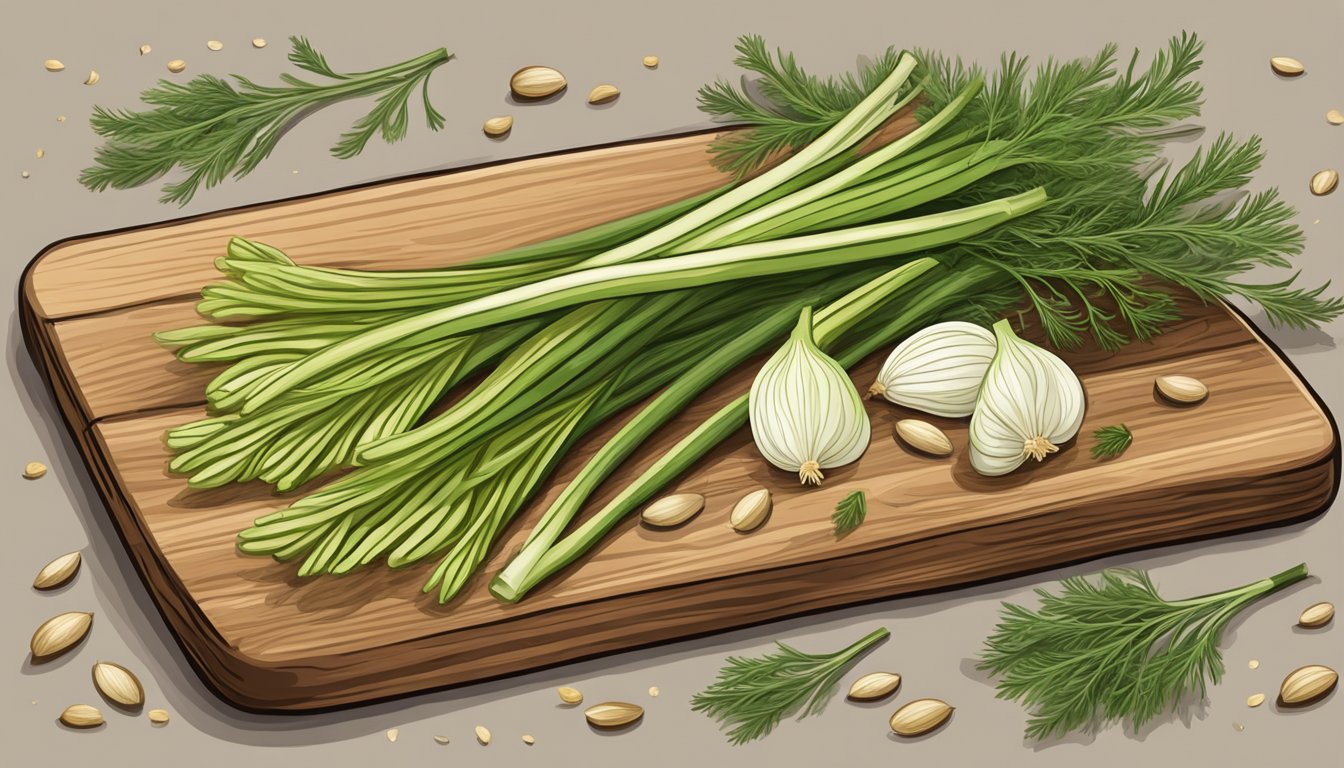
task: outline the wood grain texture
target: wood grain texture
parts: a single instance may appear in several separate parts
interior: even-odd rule
[[[821,489],[807,491],[762,461],[744,430],[668,489],[704,493],[707,511],[677,530],[652,530],[628,520],[587,557],[518,605],[499,605],[483,586],[521,544],[532,522],[622,418],[605,425],[572,452],[462,597],[444,607],[418,592],[433,563],[393,572],[377,566],[345,576],[300,580],[291,566],[237,554],[233,537],[253,519],[287,503],[257,484],[197,492],[165,473],[164,429],[199,416],[208,367],[182,365],[152,343],[149,332],[192,322],[191,295],[213,276],[208,262],[230,233],[244,233],[283,247],[300,260],[349,266],[422,267],[443,264],[647,208],[714,186],[703,149],[712,136],[702,134],[555,156],[342,192],[56,245],[30,267],[24,282],[23,330],[143,578],[193,664],[226,700],[254,710],[307,710],[369,701],[831,607],[988,579],[1115,552],[1299,519],[1323,509],[1337,486],[1338,442],[1333,423],[1312,393],[1235,312],[1180,297],[1187,317],[1152,344],[1135,344],[1117,353],[1083,350],[1066,356],[1082,375],[1090,406],[1080,437],[1046,462],[1003,478],[980,478],[967,466],[965,422],[935,418],[956,447],[949,460],[910,455],[892,439],[893,423],[915,414],[883,402],[867,404],[874,425],[871,449],[858,463],[832,472]],[[745,365],[656,435],[594,499],[593,510],[716,407],[746,388],[753,369]],[[776,503],[767,525],[748,536],[731,531],[726,516],[739,497],[759,485],[771,488]],[[1210,386],[1211,398],[1195,408],[1174,408],[1153,395],[1152,379],[1163,372],[1196,376]],[[1092,429],[1122,421],[1136,434],[1133,447],[1120,459],[1098,463],[1088,457]],[[835,501],[856,488],[869,493],[868,522],[837,542],[828,518]],[[855,382],[866,389],[880,360],[878,355],[853,370]],[[547,210],[542,224],[505,225],[522,211]]]

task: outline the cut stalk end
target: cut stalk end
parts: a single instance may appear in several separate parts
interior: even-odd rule
[[[1043,436],[1037,436],[1024,441],[1024,452],[1026,456],[1033,458],[1038,462],[1043,461],[1046,455],[1057,452],[1060,449],[1047,438]]]
[[[809,460],[802,465],[799,470],[799,474],[800,482],[805,485],[820,485],[825,478],[817,461]]]

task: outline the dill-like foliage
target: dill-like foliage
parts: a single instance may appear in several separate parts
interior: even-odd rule
[[[728,657],[726,666],[719,671],[716,682],[692,698],[692,709],[733,727],[726,733],[732,745],[740,745],[769,734],[784,718],[802,710],[800,718],[820,713],[835,691],[838,681],[861,654],[890,635],[887,629],[879,628],[847,648],[831,654],[810,654],[799,651],[781,642],[776,642],[779,651],[756,658]]]
[[[1265,284],[1239,279],[1257,266],[1288,267],[1305,242],[1291,209],[1273,189],[1218,202],[1246,185],[1264,158],[1259,139],[1221,136],[1177,170],[1165,169],[1152,178],[1139,169],[1154,163],[1166,138],[1189,131],[1177,122],[1198,116],[1202,90],[1191,77],[1201,65],[1202,42],[1183,32],[1141,68],[1137,52],[1117,71],[1115,46],[1107,45],[1095,57],[1065,61],[1047,60],[1033,70],[1025,57],[1006,53],[992,74],[936,52],[920,51],[922,99],[916,117],[925,121],[947,106],[973,82],[984,79],[985,87],[943,132],[964,137],[960,146],[946,144],[944,152],[964,151],[968,167],[957,176],[965,186],[937,200],[942,208],[973,204],[1043,185],[1052,200],[1045,207],[950,248],[942,257],[947,264],[962,259],[987,263],[1001,272],[1004,280],[974,296],[975,311],[1003,312],[1026,300],[1053,346],[1074,348],[1088,339],[1107,350],[1152,337],[1179,315],[1168,286],[1178,284],[1208,302],[1236,295],[1261,305],[1272,323],[1300,328],[1326,322],[1344,312],[1344,299],[1324,296],[1325,287],[1298,288],[1294,276]],[[702,109],[717,117],[753,126],[716,147],[721,165],[742,173],[832,124],[841,115],[825,108],[858,101],[854,86],[891,71],[894,51],[855,75],[823,80],[805,73],[787,53],[772,57],[759,37],[741,38],[737,64],[761,76],[759,95],[718,82],[701,90]]]
[[[712,148],[715,163],[720,169],[740,176],[757,168],[773,156],[802,147],[821,135],[855,106],[895,69],[900,52],[891,47],[875,60],[862,66],[859,72],[823,80],[807,73],[797,63],[793,54],[777,50],[773,56],[760,35],[743,35],[737,42],[735,64],[759,77],[751,82],[744,76],[740,89],[723,80],[702,86],[698,94],[700,109],[716,118],[753,126],[751,131],[732,134],[716,141]]]
[[[854,491],[846,496],[837,503],[832,518],[836,536],[841,537],[853,531],[865,521],[867,509],[864,491]]]
[[[346,99],[380,94],[372,110],[342,136],[331,152],[342,159],[358,155],[376,133],[389,143],[405,138],[409,123],[409,98],[420,87],[427,125],[435,132],[444,126],[444,117],[431,106],[427,83],[433,70],[453,57],[443,48],[395,65],[361,73],[339,73],[332,69],[324,57],[303,37],[290,37],[293,48],[288,58],[298,68],[329,79],[330,83],[313,83],[288,73],[281,74],[282,86],[263,86],[235,74],[233,83],[212,75],[200,75],[183,84],[164,80],[141,94],[142,100],[153,108],[141,111],[119,110],[95,106],[90,125],[106,142],[95,151],[95,164],[81,173],[80,182],[94,191],[131,188],[153,181],[178,166],[187,173],[186,178],[164,185],[161,202],[185,205],[202,185],[212,188],[230,175],[241,179],[270,154],[291,125],[315,110]]]
[[[1037,589],[1042,605],[1035,611],[1005,602],[997,629],[986,641],[979,668],[999,677],[997,697],[1021,702],[1031,714],[1026,730],[1027,738],[1042,739],[1080,729],[1095,729],[1111,722],[1127,720],[1136,728],[1170,708],[1192,691],[1203,697],[1209,684],[1218,684],[1225,669],[1218,645],[1223,629],[1239,612],[1258,599],[1308,576],[1304,563],[1274,576],[1235,589],[1179,601],[1163,600],[1147,573],[1130,570],[1107,570],[1096,583],[1082,577],[1064,579],[1060,595]]]
[[[1094,432],[1095,442],[1091,449],[1091,454],[1094,459],[1109,459],[1120,455],[1132,444],[1133,438],[1132,432],[1123,424],[1101,427]]]

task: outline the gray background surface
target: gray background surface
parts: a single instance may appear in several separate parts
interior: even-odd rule
[[[1338,628],[1307,634],[1291,626],[1307,603],[1341,597],[1341,511],[1298,525],[1117,557],[969,589],[868,605],[348,711],[299,717],[255,716],[233,710],[203,688],[165,628],[126,556],[21,342],[14,302],[21,269],[45,245],[60,238],[435,169],[707,126],[694,101],[694,87],[717,76],[734,76],[731,45],[738,34],[757,31],[819,73],[839,72],[888,45],[934,47],[991,65],[1006,48],[1035,57],[1090,55],[1108,40],[1149,53],[1184,28],[1205,39],[1205,126],[1264,138],[1268,159],[1254,186],[1280,186],[1309,237],[1301,268],[1310,284],[1343,276],[1344,192],[1313,199],[1306,182],[1319,167],[1344,167],[1344,128],[1326,124],[1325,110],[1344,107],[1344,5],[1336,1],[1251,3],[1135,1],[1102,5],[1076,2],[715,2],[621,3],[443,2],[289,3],[237,0],[227,3],[5,3],[0,73],[0,190],[4,231],[0,310],[6,319],[6,380],[0,383],[0,516],[0,656],[0,763],[12,765],[435,765],[831,765],[1249,765],[1337,757],[1344,743],[1338,723],[1339,696],[1312,711],[1288,713],[1243,704],[1251,692],[1273,694],[1284,673],[1304,663],[1344,664]],[[1031,600],[1031,588],[1111,564],[1150,568],[1169,595],[1197,594],[1263,577],[1303,559],[1314,578],[1252,611],[1225,636],[1228,675],[1203,707],[1132,733],[1120,727],[1042,744],[1024,743],[1019,705],[998,700],[970,660],[993,625],[1000,600]],[[255,174],[198,196],[183,212],[157,204],[157,187],[93,195],[74,180],[96,145],[86,119],[92,103],[129,107],[173,57],[188,60],[188,74],[237,72],[270,82],[283,68],[287,34],[307,34],[339,70],[368,69],[445,45],[459,57],[434,75],[431,93],[449,125],[436,135],[415,124],[402,145],[373,144],[357,159],[337,162],[325,149],[368,105],[350,102],[324,111],[298,125]],[[813,651],[838,648],[881,624],[894,633],[857,670],[891,669],[906,676],[897,704],[922,696],[938,696],[959,707],[950,726],[925,739],[896,742],[885,726],[895,703],[859,707],[837,699],[822,716],[784,725],[765,741],[731,749],[709,720],[688,710],[687,698],[710,681],[725,655],[760,653],[777,637]],[[118,713],[97,733],[64,731],[54,718],[70,702],[98,703],[87,670],[96,659],[116,660],[141,674],[151,707],[169,708],[174,720],[163,730]],[[1339,321],[1319,332],[1268,331],[1332,408],[1344,411]],[[96,610],[93,634],[77,653],[36,669],[27,664],[27,641],[38,622],[65,610]],[[576,711],[558,708],[552,688],[577,684],[591,701],[626,699],[648,707],[641,726],[617,736],[593,734]],[[519,65],[556,65],[571,79],[571,92],[555,104],[524,108],[505,105],[507,76]],[[76,582],[52,595],[30,591],[31,577],[50,557],[81,548],[86,563]],[[491,143],[478,130],[483,119],[506,111],[517,117],[511,138]],[[601,80],[621,86],[623,97],[609,109],[591,109],[582,96]],[[1309,69],[1301,79],[1279,80],[1266,66],[1271,55],[1296,55]],[[25,461],[49,463],[51,474],[35,483],[18,477]],[[477,723],[492,729],[496,743],[480,748],[470,734]],[[54,56],[67,64],[64,74],[47,74],[41,62]],[[639,59],[650,52],[663,58],[658,71],[645,71]],[[94,88],[80,84],[91,67],[103,77]],[[208,38],[226,42],[222,53],[205,50]],[[263,51],[248,45],[258,35],[272,41]],[[518,739],[525,731],[538,738],[531,748]],[[401,728],[394,745],[383,734]]]

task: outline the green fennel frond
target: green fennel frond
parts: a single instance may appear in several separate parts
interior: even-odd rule
[[[376,133],[389,143],[405,138],[409,122],[408,99],[417,87],[421,89],[427,125],[434,131],[444,127],[444,117],[431,106],[427,91],[430,74],[453,56],[443,49],[387,67],[366,72],[342,74],[333,70],[322,55],[303,37],[291,37],[290,61],[299,68],[332,80],[318,85],[286,73],[281,76],[283,86],[264,86],[234,74],[234,84],[213,75],[200,75],[184,83],[162,80],[140,96],[152,108],[140,111],[118,110],[96,106],[89,123],[106,142],[95,150],[94,164],[81,173],[80,182],[93,191],[131,188],[153,181],[178,166],[187,176],[164,186],[161,202],[186,205],[200,187],[213,187],[228,177],[241,178],[255,169],[273,150],[290,126],[312,111],[346,99],[380,94],[372,111],[364,117],[331,149],[337,157],[346,158],[359,154]]]
[[[858,657],[890,634],[885,628],[879,628],[847,648],[831,654],[810,654],[799,651],[781,642],[776,642],[778,651],[758,658],[728,657],[726,666],[719,671],[717,681],[692,698],[692,709],[730,726],[727,736],[732,744],[740,745],[769,734],[784,718],[802,710],[800,718],[820,713],[835,690],[839,680]]]
[[[865,521],[867,509],[866,497],[863,491],[854,491],[846,496],[837,503],[832,518],[836,537],[842,537],[856,529]]]
[[[1125,425],[1121,424],[1098,428],[1094,433],[1095,442],[1091,449],[1091,454],[1094,459],[1106,459],[1118,456],[1128,449],[1133,440],[1133,434]]]
[[[1224,668],[1218,644],[1225,626],[1249,604],[1308,575],[1304,564],[1233,590],[1177,601],[1164,600],[1146,572],[1108,569],[1096,583],[1080,576],[1064,579],[1058,596],[1039,588],[1040,606],[1036,611],[1005,602],[998,626],[986,641],[979,668],[999,677],[997,697],[1021,702],[1032,713],[1026,729],[1027,738],[1042,739],[1125,719],[1138,728],[1191,693],[1205,696],[1208,685],[1220,682]]]
[[[794,150],[816,139],[857,104],[895,69],[900,52],[890,47],[878,58],[863,65],[859,72],[823,79],[807,73],[796,62],[793,54],[777,50],[773,56],[760,35],[744,35],[738,39],[736,65],[758,76],[754,82],[744,78],[740,89],[722,79],[702,87],[698,94],[700,109],[717,119],[750,126],[751,130],[736,133],[716,141],[712,146],[715,164],[722,170],[740,175],[751,172],[779,153]]]

